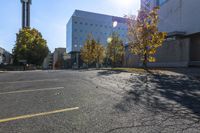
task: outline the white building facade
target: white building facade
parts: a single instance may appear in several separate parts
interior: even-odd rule
[[[2,64],[4,59],[4,49],[0,48],[0,64]]]
[[[128,32],[127,22],[125,18],[112,16],[83,11],[77,10],[75,10],[75,11],[67,24],[67,52],[71,54],[72,62],[72,64],[79,65],[80,60],[79,55],[80,50],[83,46],[89,34],[92,34],[95,40],[99,41],[102,45],[106,46],[107,45],[107,41],[108,39],[112,34],[114,32],[118,33],[119,37],[123,40],[124,44],[128,42],[127,37],[127,30]],[[117,24],[113,28],[113,23]]]
[[[12,56],[9,52],[4,49],[0,47],[0,66],[2,64],[7,65],[8,64],[12,64]]]

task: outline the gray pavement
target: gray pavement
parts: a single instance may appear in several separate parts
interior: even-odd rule
[[[67,70],[65,71],[43,71],[21,72],[8,72],[0,73],[0,133],[102,133],[106,132],[119,133],[141,133],[139,132],[150,133],[170,132],[178,133],[184,132],[199,133],[200,129],[200,81],[194,78],[183,75],[164,75],[154,74],[146,76],[145,74],[141,75],[107,71],[108,70],[96,71],[77,71]]]

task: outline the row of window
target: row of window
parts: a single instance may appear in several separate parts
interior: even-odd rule
[[[86,40],[87,39],[83,37],[77,38],[79,37],[74,37],[74,41],[79,41],[77,40],[81,41],[81,42]],[[128,37],[127,36],[123,34],[119,36],[121,37],[122,38]],[[101,38],[103,37],[99,37],[97,38]],[[102,38],[106,38],[108,37],[104,37]]]
[[[81,33],[85,32],[86,33],[97,34],[104,35],[102,34],[106,35],[110,35],[112,33],[108,32],[90,32],[76,29],[74,29],[74,32],[79,32]],[[125,32],[123,33],[122,34],[122,35],[127,33]]]
[[[86,21],[85,23],[86,27],[88,25],[97,27],[101,27],[108,28],[112,29],[114,27],[105,25],[99,24],[101,25],[95,24],[88,24]],[[128,29],[124,28],[118,27],[118,30],[126,30]],[[83,22],[81,22],[78,24],[83,25]],[[79,23],[76,21],[73,23],[77,24]]]
[[[105,33],[101,32],[89,32],[92,34],[105,34],[106,35],[110,33],[103,32]],[[74,32],[78,32],[78,31],[82,33],[83,32],[85,32],[82,30],[80,30],[74,29]],[[88,31],[85,31],[86,32],[84,33],[88,33]]]
[[[74,32],[84,32],[82,29],[78,30],[79,29],[74,29]],[[88,33],[88,31],[85,31],[85,33]],[[118,28],[119,31],[121,28]],[[93,33],[98,33],[96,32],[95,32]]]
[[[111,28],[112,28],[112,26],[102,25],[94,24],[90,24],[86,22],[84,23],[87,27],[87,25],[99,27],[98,26],[100,27]],[[83,22],[79,22],[80,25],[83,25]],[[76,21],[73,23],[78,24],[78,22]]]
[[[156,2],[157,6],[160,6],[167,2],[169,0],[157,0],[157,4]]]

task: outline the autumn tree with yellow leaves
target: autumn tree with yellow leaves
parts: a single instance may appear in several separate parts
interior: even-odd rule
[[[138,55],[143,63],[143,67],[147,68],[147,63],[150,62],[156,62],[155,55],[158,47],[162,46],[166,36],[166,33],[158,31],[158,24],[159,20],[158,13],[159,7],[157,7],[150,11],[151,12],[144,10],[139,11],[138,18],[137,16],[136,20],[134,16],[129,16],[127,17],[128,23],[128,27],[129,47],[132,54]]]
[[[96,63],[98,67],[100,63],[102,63],[105,57],[105,50],[103,46],[93,38],[91,34],[89,34],[84,46],[83,45],[83,49],[82,47],[80,51],[81,59],[84,60],[82,61],[88,65],[86,66],[88,66],[93,63]]]
[[[107,54],[108,58],[112,61],[112,67],[117,67],[115,66],[119,65],[117,66],[122,65],[122,63],[124,56],[125,50],[123,42],[120,38],[118,34],[117,33],[113,33],[109,40],[111,41],[108,42],[107,49]]]
[[[26,60],[28,64],[41,65],[42,65],[44,59],[47,55],[49,51],[47,44],[47,41],[44,39],[43,38],[42,34],[36,29],[26,28],[24,28],[20,30],[18,34],[17,32],[17,38],[16,43],[13,49],[13,55],[14,63],[17,64],[18,64],[20,60]]]
[[[96,65],[99,69],[99,65],[103,63],[105,56],[105,49],[102,44],[99,43],[101,42],[96,42],[96,44],[94,50],[94,57],[96,64]]]

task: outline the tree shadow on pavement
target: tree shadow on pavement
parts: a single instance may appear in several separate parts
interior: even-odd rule
[[[148,79],[146,79],[146,75],[140,76],[136,78],[138,78],[136,81],[135,77],[129,81],[133,82],[132,83],[132,90],[128,91],[124,97],[124,102],[133,102],[136,104],[142,103],[147,105],[151,105],[153,107],[159,108],[164,110],[168,110],[167,106],[171,103],[177,103],[190,110],[195,114],[199,116],[200,116],[200,81],[194,79],[190,77],[184,76],[168,75],[152,74],[147,75]]]
[[[168,114],[162,120],[158,120],[162,123],[170,119],[173,119],[178,121],[185,120],[193,121],[186,126],[182,131],[193,126],[198,123],[198,127],[200,123],[200,81],[188,76],[172,75],[150,74],[146,75],[134,77],[129,81],[132,83],[132,88],[130,91],[126,92],[122,99],[119,103],[115,105],[115,110],[126,113],[129,112],[133,112],[134,109],[138,111],[134,112],[139,115],[140,113],[137,109],[137,107],[142,108],[148,112],[150,112],[156,115],[161,114]],[[165,127],[161,127],[164,129]]]
[[[198,67],[192,67],[188,68],[161,68],[161,70],[166,70],[172,72],[179,73],[177,74],[182,74],[195,78],[200,80],[200,68]]]
[[[98,72],[97,76],[108,76],[114,74],[119,74],[124,71],[118,71],[108,70],[104,70],[99,72]]]

